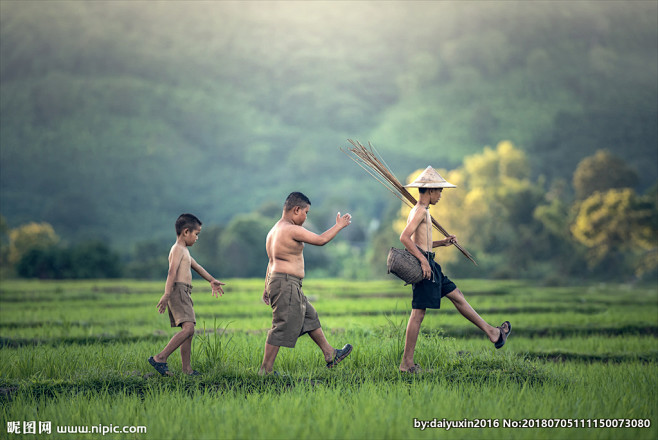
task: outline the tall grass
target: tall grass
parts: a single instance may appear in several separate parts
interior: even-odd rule
[[[8,421],[50,421],[55,425],[144,425],[148,430],[147,434],[115,435],[111,438],[169,439],[194,438],[469,438],[518,439],[533,438],[652,439],[658,437],[658,348],[656,341],[658,294],[654,288],[629,289],[624,286],[580,286],[576,288],[538,288],[522,282],[463,282],[472,291],[471,302],[493,325],[506,318],[513,321],[514,333],[504,348],[496,351],[486,337],[455,312],[450,302],[426,315],[414,360],[434,372],[414,377],[398,372],[408,314],[408,298],[398,298],[400,283],[354,283],[341,280],[316,281],[305,289],[318,297],[316,304],[329,342],[337,348],[348,342],[355,346],[353,353],[334,369],[327,369],[320,349],[306,336],[300,338],[295,349],[281,349],[274,367],[283,375],[262,377],[257,374],[271,313],[255,293],[261,281],[235,281],[220,301],[195,292],[199,324],[192,348],[192,365],[204,374],[194,379],[181,374],[180,356],[176,353],[168,360],[175,377],[160,377],[145,360],[160,350],[177,329],[170,329],[168,320],[154,311],[162,283],[103,282],[65,283],[4,283],[0,288],[0,330],[0,438],[13,437],[4,430]],[[426,420],[561,418],[578,419],[621,418],[652,419],[651,429],[541,429],[479,428],[442,430],[413,428],[414,418]],[[73,438],[69,435],[53,433],[35,438]]]
[[[286,379],[256,378],[267,385],[254,392],[237,387],[232,389],[186,386],[189,381],[183,379],[163,387],[155,382],[140,394],[115,393],[102,389],[91,392],[63,392],[51,397],[24,394],[17,396],[11,405],[2,409],[2,420],[49,420],[56,424],[76,425],[119,424],[148,426],[148,434],[139,438],[177,439],[185,438],[403,438],[443,437],[449,434],[442,430],[421,431],[413,428],[414,419],[431,420],[435,418],[453,420],[476,419],[573,418],[655,417],[655,413],[648,414],[638,393],[628,393],[618,385],[610,385],[611,379],[620,374],[629,375],[631,392],[647,380],[646,385],[656,385],[655,380],[641,372],[641,367],[632,364],[626,367],[600,371],[596,368],[575,369],[571,373],[597,375],[601,378],[586,384],[578,379],[565,383],[563,378],[535,385],[505,379],[472,383],[462,381],[455,383],[439,378],[418,378],[388,382],[346,383],[336,379],[327,383],[296,380],[284,386],[275,383]],[[605,438],[651,438],[656,429],[531,429],[488,428],[484,429],[452,429],[449,435],[456,438]],[[624,396],[612,402],[597,397],[604,396]]]

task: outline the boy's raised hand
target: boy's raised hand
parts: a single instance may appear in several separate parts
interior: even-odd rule
[[[336,219],[336,224],[343,228],[347,226],[351,223],[351,215],[348,213],[342,216],[340,214],[338,211]]]
[[[215,279],[210,282],[212,290],[212,295],[217,298],[218,298],[218,293],[220,297],[221,296],[225,293],[224,292],[221,286],[225,285],[225,283],[223,283]]]

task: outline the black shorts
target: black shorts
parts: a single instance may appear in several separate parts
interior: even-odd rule
[[[433,276],[431,280],[424,280],[418,283],[412,285],[413,294],[412,303],[412,309],[422,309],[431,308],[440,309],[440,299],[453,291],[458,287],[450,279],[443,274],[440,265],[434,261],[434,253],[430,253],[430,257],[429,261]]]

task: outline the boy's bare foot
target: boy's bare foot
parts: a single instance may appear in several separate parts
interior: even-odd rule
[[[414,364],[414,365],[408,368],[404,369],[400,368],[400,371],[405,373],[414,374],[431,373],[434,371],[432,370],[425,369],[416,364]]]

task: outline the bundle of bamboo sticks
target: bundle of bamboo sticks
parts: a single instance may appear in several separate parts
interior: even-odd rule
[[[367,148],[357,141],[347,140],[354,146],[346,149],[341,148],[342,151],[369,174],[379,182],[404,203],[411,208],[418,202],[397,179],[381,156],[369,142]],[[463,248],[460,244],[454,243],[455,247],[460,250],[462,254],[476,265],[477,264],[469,252]],[[451,235],[432,217],[432,223],[434,228],[447,237]]]

